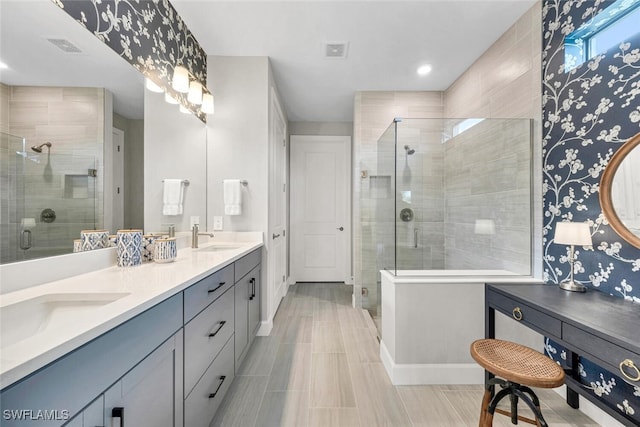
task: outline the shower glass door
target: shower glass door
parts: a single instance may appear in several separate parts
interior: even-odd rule
[[[28,142],[21,138],[3,134],[2,158],[2,213],[1,218],[2,245],[1,262],[6,263],[69,253],[73,252],[73,241],[80,238],[80,231],[86,229],[95,229],[99,218],[96,179],[96,157],[54,153],[55,147],[46,147],[40,152],[32,151]]]

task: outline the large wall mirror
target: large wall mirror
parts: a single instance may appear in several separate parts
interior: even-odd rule
[[[609,162],[601,179],[599,196],[602,209],[604,214],[612,228],[624,239],[635,247],[640,248],[640,132],[627,141],[614,155]]]
[[[81,230],[107,229],[111,235],[121,228],[145,228],[145,193],[149,192],[144,179],[145,140],[149,122],[167,121],[166,117],[156,120],[145,112],[145,92],[143,75],[49,0],[0,0],[0,61],[8,66],[0,71],[0,263],[6,263],[71,253],[74,240],[79,239]],[[196,159],[204,159],[206,134],[202,133],[202,153],[190,153]],[[193,117],[193,126],[201,130],[205,126]],[[175,222],[168,218],[159,218],[158,223]],[[176,105],[170,114],[181,117]],[[161,147],[155,150],[154,156],[162,156]],[[165,177],[173,177],[169,169]]]

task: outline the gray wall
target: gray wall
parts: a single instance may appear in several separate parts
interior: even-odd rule
[[[353,122],[288,122],[289,135],[315,135],[338,136],[353,136]]]

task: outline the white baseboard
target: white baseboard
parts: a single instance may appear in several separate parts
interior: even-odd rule
[[[273,321],[271,320],[269,321],[262,321],[260,326],[256,334],[258,336],[269,336],[273,327]]]
[[[579,398],[579,411],[590,417],[593,421],[602,426],[611,427],[624,427],[624,425],[619,422],[596,406],[585,398]],[[566,397],[566,387],[564,385],[553,390],[564,398]]]
[[[484,370],[478,365],[474,363],[446,364],[396,364],[389,353],[384,342],[380,342],[380,357],[393,385],[417,385],[440,384],[484,384]]]

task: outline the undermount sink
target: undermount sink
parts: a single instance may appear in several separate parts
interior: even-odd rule
[[[198,249],[199,251],[208,252],[219,251],[232,250],[237,249],[242,247],[242,245],[236,244],[213,244]]]
[[[118,300],[130,294],[128,293],[57,293],[43,295],[12,304],[0,307],[0,348],[4,348],[43,332],[67,325],[79,316]]]

